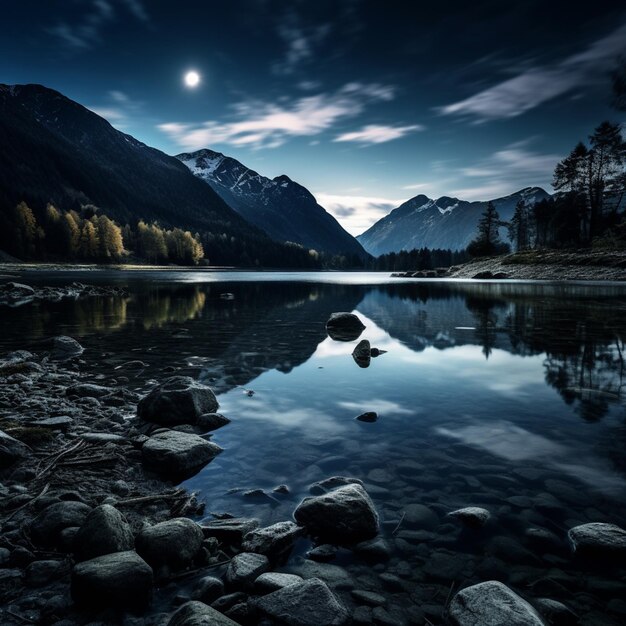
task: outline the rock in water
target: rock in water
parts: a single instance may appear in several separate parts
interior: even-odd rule
[[[354,341],[360,336],[365,327],[359,318],[355,314],[344,312],[332,313],[326,324],[326,329],[328,334],[333,340],[340,341]]]
[[[488,581],[468,587],[460,591],[453,597],[448,610],[450,622],[455,626],[545,626],[544,622],[535,609],[527,602],[502,583],[495,581]]]
[[[226,583],[232,587],[246,587],[251,585],[257,577],[266,572],[269,568],[269,561],[266,556],[258,554],[243,552],[232,558],[228,566],[225,577]]]
[[[267,527],[254,530],[245,535],[242,545],[242,549],[247,552],[252,552],[269,556],[277,556],[291,549],[295,540],[303,534],[303,529],[292,522],[288,521],[283,521]]]
[[[201,602],[195,601],[190,601],[181,606],[172,616],[166,626],[240,626],[235,622],[215,609]]]
[[[139,555],[154,568],[167,567],[174,570],[184,568],[190,565],[202,546],[204,535],[199,525],[187,518],[175,518],[143,529],[136,537],[136,548]]]
[[[61,532],[67,528],[82,526],[92,509],[86,504],[75,501],[63,501],[51,504],[47,507],[32,521],[30,530],[32,540],[37,546],[44,547],[55,547],[59,543]]]
[[[605,523],[589,523],[574,527],[568,532],[568,536],[576,553],[586,556],[623,556],[626,552],[626,531],[617,525]]]
[[[153,578],[152,570],[149,565],[134,552],[127,551],[105,555],[77,564],[74,568],[72,575],[71,591],[74,602],[79,605],[89,609],[114,607],[119,608],[141,608],[147,605],[152,594]]]
[[[371,353],[370,342],[367,340],[361,340],[357,345],[352,353],[352,357],[359,367],[364,368],[369,367],[371,360]]]
[[[57,336],[52,339],[52,357],[60,360],[67,359],[78,356],[84,352],[84,348],[73,338],[66,336]]]
[[[378,418],[378,414],[375,412],[367,412],[360,415],[355,418],[356,420],[368,423],[371,423],[376,422]]]
[[[74,539],[74,551],[77,561],[83,561],[107,554],[132,550],[134,545],[133,534],[129,525],[125,518],[117,509],[110,505],[105,504],[95,508],[91,511],[78,531]]]
[[[231,420],[224,416],[218,413],[205,413],[200,416],[195,424],[196,428],[203,432],[209,432],[217,429],[229,424]]]
[[[260,612],[270,618],[288,626],[342,626],[348,622],[348,614],[346,610],[337,600],[325,583],[317,578],[312,578],[300,583],[289,585],[262,597],[254,602]]]
[[[219,405],[214,394],[210,388],[186,376],[174,376],[155,388],[138,403],[137,411],[140,418],[153,423],[163,425],[195,424],[202,414],[215,412]]]
[[[354,544],[372,538],[377,535],[379,528],[379,518],[370,497],[362,486],[358,484],[349,484],[319,496],[307,498],[295,509],[294,516],[297,522],[306,527],[307,531],[314,536],[332,543]]]
[[[190,477],[216,457],[222,450],[218,445],[208,441],[197,435],[171,431],[157,433],[150,438],[144,444],[142,448],[143,461],[146,466],[159,474],[173,479]]]
[[[28,454],[30,450],[27,445],[0,430],[0,470],[9,467]]]
[[[458,519],[467,526],[473,528],[480,528],[486,524],[490,517],[490,513],[486,509],[478,507],[467,507],[465,508],[459,509],[449,513],[448,516]]]

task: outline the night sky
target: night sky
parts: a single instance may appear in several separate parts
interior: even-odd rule
[[[416,194],[457,196],[467,200],[495,198],[532,184],[549,189],[553,165],[603,119],[622,120],[623,116],[610,108],[610,72],[619,54],[626,54],[626,6],[621,2],[499,1],[410,3],[355,0],[274,2],[269,0],[214,2],[135,0],[24,1],[5,3],[0,21],[0,83],[44,83],[97,112],[121,130],[171,154],[207,147],[228,154],[270,178],[283,173],[308,187],[353,235],[361,232],[395,206]],[[202,77],[196,88],[185,87],[183,76],[192,69]]]

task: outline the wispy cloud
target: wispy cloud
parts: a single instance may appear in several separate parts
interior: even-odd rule
[[[141,0],[91,0],[85,4],[86,9],[82,14],[71,21],[60,21],[45,30],[68,48],[77,51],[91,48],[98,44],[102,41],[102,30],[117,18],[116,6],[121,6],[123,10],[128,11],[137,19],[146,23],[150,20]]]
[[[444,115],[458,115],[470,117],[479,122],[490,120],[515,117],[535,108],[544,103],[603,78],[616,57],[626,50],[626,24],[623,24],[605,37],[594,42],[584,51],[566,58],[559,63],[531,68],[513,77],[465,99],[439,108],[439,112]]]
[[[383,125],[367,125],[359,130],[345,133],[339,135],[332,141],[339,142],[354,142],[366,145],[379,144],[401,138],[411,133],[424,130],[424,126],[420,125],[397,126]]]
[[[463,179],[467,181],[466,186],[449,190],[450,195],[469,200],[483,200],[509,194],[523,187],[530,186],[540,186],[550,190],[552,174],[556,165],[563,156],[555,154],[538,152],[531,149],[533,138],[508,145],[489,156],[470,166],[459,168],[456,172],[457,179]]]
[[[340,221],[343,227],[354,236],[360,234],[369,228],[374,223],[387,214],[394,208],[400,205],[407,198],[399,199],[372,196],[341,194],[318,193],[314,194],[318,202]]]
[[[340,120],[357,116],[372,102],[388,101],[394,99],[395,89],[389,85],[350,83],[333,93],[325,93],[299,98],[294,100],[282,99],[271,102],[244,102],[234,106],[235,119],[224,123],[212,120],[199,124],[172,122],[160,124],[158,128],[186,151],[219,144],[227,144],[240,147],[245,146],[253,148],[274,148],[284,144],[291,137],[303,137],[317,135],[329,129]]]
[[[121,130],[126,129],[126,124],[142,107],[142,103],[133,99],[123,92],[116,90],[112,90],[106,93],[104,100],[104,104],[88,107],[91,111],[104,118],[115,127]]]
[[[274,74],[287,75],[293,74],[300,65],[314,57],[315,50],[325,39],[331,31],[331,24],[308,25],[304,26],[296,13],[292,11],[283,17],[277,27],[277,34],[287,47],[283,59],[273,64],[271,68]]]

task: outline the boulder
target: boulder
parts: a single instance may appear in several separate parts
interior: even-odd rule
[[[105,608],[141,608],[147,605],[151,597],[153,584],[153,573],[149,565],[133,551],[127,551],[104,555],[77,564],[74,568],[72,575],[71,592],[74,602],[80,606],[90,609]]]
[[[290,585],[302,582],[302,577],[294,574],[268,572],[260,575],[254,582],[254,591],[259,595],[263,595],[281,589]]]
[[[568,531],[568,536],[570,541],[575,552],[583,556],[623,556],[626,552],[626,531],[617,525],[606,523],[589,523],[574,527]]]
[[[84,348],[79,342],[72,338],[67,336],[57,336],[52,339],[52,357],[60,360],[69,359],[78,356],[84,352]]]
[[[244,536],[255,529],[259,527],[259,520],[252,518],[232,518],[228,519],[217,519],[203,520],[200,525],[205,537],[215,537],[219,541],[231,545],[240,545]]]
[[[242,545],[242,549],[247,552],[251,552],[261,554],[268,556],[275,556],[280,555],[292,548],[293,544],[297,538],[304,534],[303,528],[290,521],[279,522],[270,526],[253,530],[245,535]]]
[[[213,391],[208,387],[186,376],[174,376],[155,388],[138,403],[137,411],[140,418],[146,421],[161,425],[195,424],[200,416],[207,413],[214,413],[219,405]]]
[[[471,586],[461,590],[453,597],[448,609],[449,620],[453,626],[501,626],[505,624],[509,626],[545,626],[544,622],[535,609],[526,601],[502,583],[495,581],[488,581]]]
[[[134,545],[133,534],[129,525],[125,518],[117,509],[110,505],[105,504],[95,508],[89,513],[84,522],[74,537],[74,553],[77,561],[83,561],[107,554],[132,550]]]
[[[48,506],[32,521],[30,531],[31,537],[36,546],[51,548],[56,546],[60,540],[62,531],[67,528],[82,526],[92,509],[85,503],[74,501],[61,501]]]
[[[269,561],[266,556],[247,552],[243,552],[233,557],[229,563],[225,576],[225,580],[228,585],[235,588],[248,587],[263,573],[269,569]]]
[[[198,417],[198,419],[195,425],[198,430],[202,432],[209,432],[217,429],[229,424],[231,420],[224,416],[218,413],[204,413]]]
[[[339,603],[331,591],[324,582],[315,578],[287,586],[257,599],[254,604],[260,613],[287,626],[342,626],[348,622],[348,614],[344,606]]]
[[[206,604],[210,604],[220,597],[224,595],[224,585],[221,579],[211,576],[206,576],[198,581],[197,586],[193,589],[192,598]]]
[[[307,498],[295,509],[294,516],[297,522],[305,527],[310,534],[321,539],[327,539],[331,543],[343,543],[354,544],[372,538],[377,535],[379,528],[379,518],[370,497],[362,486],[358,484],[348,484],[323,495]]]
[[[404,512],[405,516],[404,517],[403,525],[410,528],[433,529],[439,524],[439,520],[436,514],[427,506],[417,503],[413,503],[406,506]]]
[[[30,450],[28,446],[22,442],[12,437],[1,430],[0,431],[0,470],[5,469],[15,464],[19,460],[27,456]]]
[[[215,609],[201,602],[195,601],[191,601],[182,605],[171,617],[166,626],[239,626],[238,623],[232,620]]]
[[[146,466],[159,474],[173,479],[190,477],[216,457],[222,450],[218,445],[208,441],[197,435],[172,431],[156,433],[146,441],[142,448],[143,461]]]
[[[362,368],[366,368],[370,366],[371,360],[371,351],[370,342],[367,340],[361,340],[357,345],[353,351],[352,356],[357,365]]]
[[[328,334],[333,340],[340,341],[354,341],[360,336],[365,327],[359,318],[354,314],[346,312],[338,312],[332,313],[326,324],[326,329]]]
[[[465,525],[471,528],[481,528],[486,524],[490,517],[490,513],[486,509],[478,507],[466,507],[448,513],[448,516],[458,519]]]
[[[200,551],[204,540],[204,534],[199,525],[187,518],[175,518],[144,528],[137,536],[135,540],[136,549],[139,555],[154,568],[166,567],[173,570],[181,569],[189,566]]]

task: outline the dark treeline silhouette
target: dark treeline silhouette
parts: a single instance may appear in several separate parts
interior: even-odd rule
[[[83,205],[80,210],[61,210],[49,203],[42,212],[34,210],[23,200],[10,210],[0,211],[0,249],[21,260],[42,261],[77,261],[91,263],[110,263],[133,262],[186,265],[209,264],[229,264],[245,267],[289,267],[309,269],[362,267],[362,262],[356,257],[326,254],[304,248],[298,244],[270,242],[261,252],[248,241],[224,234],[190,232],[179,228],[163,228],[156,222],[149,223],[141,219],[134,223],[119,225],[93,205]]]
[[[468,252],[472,257],[500,255],[509,251],[509,246],[500,240],[498,227],[507,226],[514,251],[523,251],[540,248],[626,248],[626,143],[622,136],[621,124],[605,121],[598,126],[589,138],[588,145],[580,141],[567,156],[554,168],[553,185],[557,192],[552,198],[542,200],[534,205],[527,204],[522,198],[517,205],[511,222],[502,222],[493,204],[489,203],[480,220],[476,237],[468,247]],[[626,96],[622,92],[620,101],[626,101]],[[618,80],[626,81],[626,69],[623,76]]]
[[[261,266],[254,249],[248,247],[245,241],[236,241],[234,237],[209,233],[194,233],[178,228],[163,228],[157,222],[149,223],[142,220],[121,226],[92,205],[85,205],[79,210],[63,211],[49,203],[43,212],[36,213],[26,202],[20,202],[11,210],[0,212],[0,249],[21,260],[50,261],[77,261],[91,263],[139,262],[161,264],[196,265],[200,263],[225,262],[247,267]],[[329,258],[295,244],[281,244],[271,242],[276,248],[268,247],[261,258],[270,266],[285,267],[321,268],[324,263],[347,264],[354,261],[337,255]]]
[[[455,251],[448,249],[437,249],[421,248],[408,251],[391,252],[372,259],[367,263],[366,268],[377,271],[395,271],[428,270],[440,267],[448,267],[465,262],[470,259],[467,251]]]

